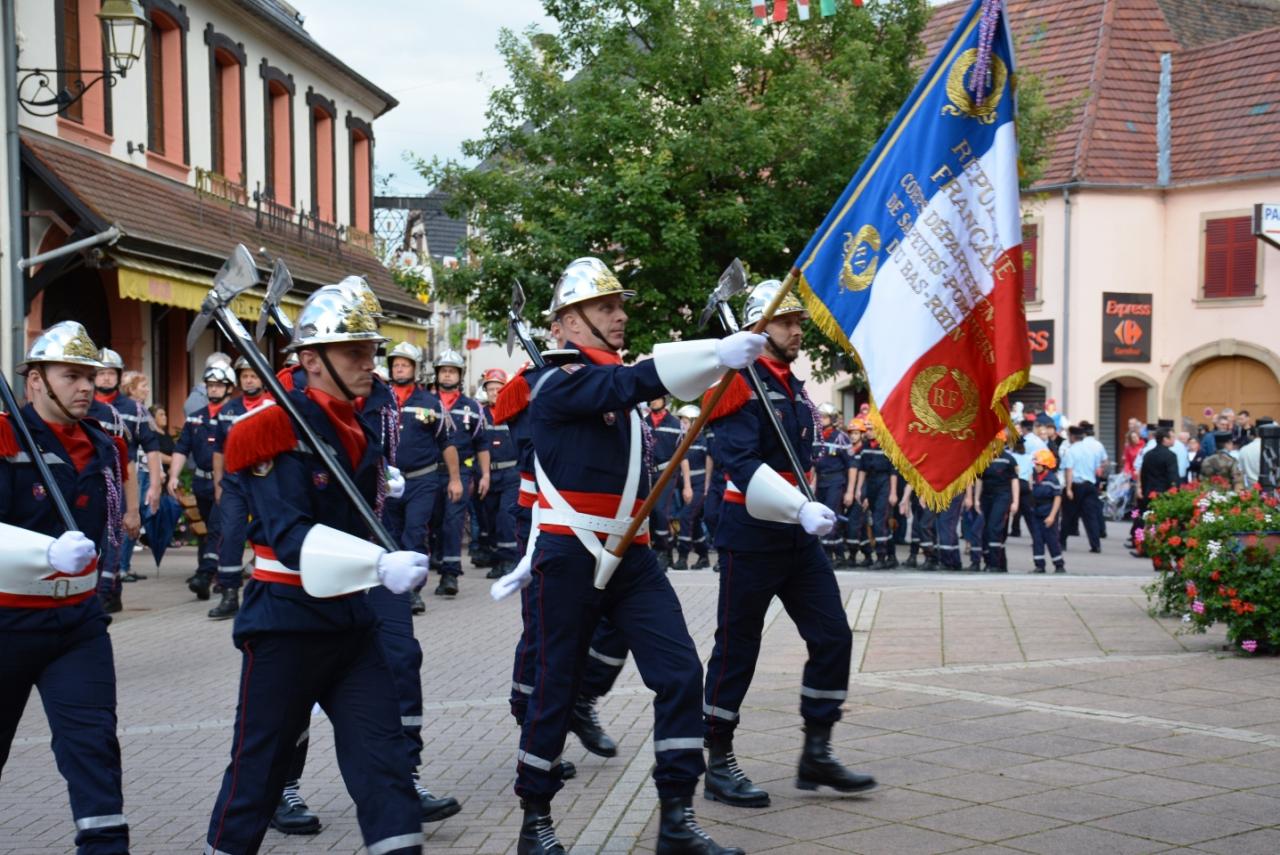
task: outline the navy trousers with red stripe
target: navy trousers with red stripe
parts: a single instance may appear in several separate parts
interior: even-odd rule
[[[207,842],[212,852],[236,855],[258,851],[289,771],[299,734],[307,730],[313,704],[319,703],[332,723],[337,758],[343,779],[357,807],[357,818],[367,847],[386,855],[421,852],[420,804],[412,785],[410,760],[400,722],[398,693],[373,627],[346,631],[306,633],[257,633],[242,641],[243,663],[231,756],[210,821]]]
[[[738,724],[741,706],[751,683],[759,654],[766,613],[774,597],[778,597],[806,644],[809,655],[802,674],[800,710],[804,720],[827,724],[841,719],[841,705],[847,696],[853,637],[832,568],[818,539],[812,539],[798,551],[746,552],[727,550],[725,569],[721,571],[715,642],[708,664],[703,708],[707,733],[732,733]]]

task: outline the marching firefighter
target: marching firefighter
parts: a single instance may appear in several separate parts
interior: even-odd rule
[[[157,510],[163,488],[158,438],[152,428],[150,415],[145,406],[120,392],[120,384],[125,367],[119,352],[104,347],[97,356],[101,366],[94,377],[95,393],[88,415],[100,423],[114,436],[123,439],[127,445],[130,476],[125,486],[126,508],[124,516],[125,538],[100,562],[98,591],[109,614],[118,612],[122,609],[121,592],[122,570],[141,531],[141,505],[145,502],[153,513]],[[145,456],[147,483],[144,495],[138,465],[141,456]]]
[[[766,329],[768,344],[758,364],[770,401],[758,401],[741,372],[712,413],[722,465],[729,480],[715,546],[727,553],[726,568],[721,575],[715,644],[708,664],[703,707],[708,764],[704,793],[708,798],[736,806],[759,807],[770,804],[769,794],[755,785],[737,764],[732,741],[759,654],[765,614],[775,596],[779,598],[807,644],[808,655],[799,692],[805,737],[796,780],[798,788],[811,791],[825,785],[841,792],[863,792],[876,786],[873,778],[846,770],[831,754],[830,735],[847,694],[853,640],[833,571],[819,538],[833,530],[837,513],[820,502],[807,501],[796,485],[783,442],[760,409],[771,404],[799,460],[812,460],[816,419],[802,381],[790,369],[799,352],[807,313],[797,297],[786,295]],[[743,323],[757,323],[782,286],[776,279],[759,283],[748,296]]]
[[[895,546],[890,529],[889,520],[898,502],[898,475],[896,469],[876,438],[874,424],[867,422],[864,443],[859,456],[861,479],[859,500],[870,523],[877,559],[876,569],[892,569],[898,566]]]
[[[458,593],[458,576],[462,575],[461,561],[463,536],[466,528],[468,507],[473,493],[482,498],[488,493],[490,478],[490,454],[483,444],[485,429],[483,412],[478,402],[460,393],[465,362],[461,354],[453,350],[444,350],[434,361],[437,395],[454,423],[451,439],[459,458],[462,495],[455,499],[447,485],[448,473],[438,472],[437,477],[447,495],[440,525],[434,526],[431,534],[434,554],[437,558],[440,579],[434,594],[451,597]]]
[[[252,522],[249,531],[255,554],[253,577],[235,620],[233,638],[244,659],[230,761],[209,823],[207,849],[232,855],[257,851],[278,804],[300,734],[306,734],[312,706],[318,702],[332,722],[339,765],[354,800],[366,847],[384,854],[421,852],[421,805],[414,787],[395,680],[379,638],[378,617],[368,596],[313,597],[301,587],[301,568],[327,575],[361,572],[374,573],[389,592],[400,596],[426,578],[426,557],[416,551],[387,552],[366,540],[369,533],[355,506],[333,491],[332,476],[316,452],[301,443],[282,404],[259,407],[236,423],[226,438],[226,471],[244,475]],[[380,431],[357,411],[357,401],[383,388],[373,380],[374,351],[381,341],[376,307],[349,288],[326,285],[312,294],[302,308],[289,348],[300,356],[300,366],[292,372],[289,403],[334,452],[335,458],[372,508],[390,488]]]
[[[0,418],[0,536],[5,544],[0,569],[0,694],[0,770],[4,765],[32,689],[38,689],[48,719],[57,766],[67,783],[78,855],[104,855],[129,852],[129,829],[123,812],[121,758],[117,736],[116,683],[108,618],[96,593],[98,561],[121,543],[123,479],[128,477],[125,445],[87,415],[93,400],[95,371],[101,368],[96,347],[80,324],[66,320],[46,330],[34,341],[18,371],[25,376],[27,405]],[[19,444],[14,418],[24,420],[56,483],[44,483],[28,451]],[[57,489],[67,501],[79,531],[66,531],[49,492]]]
[[[429,525],[442,522],[445,500],[458,501],[463,493],[458,450],[451,443],[451,421],[438,398],[416,381],[423,361],[422,350],[408,341],[394,346],[388,355],[391,386],[399,411],[399,440],[394,461],[406,481],[404,496],[387,501],[384,516],[388,528],[404,549],[428,554]],[[411,610],[415,614],[425,613],[425,606],[417,590],[410,593]]]
[[[1009,518],[1017,515],[1020,501],[1020,484],[1017,471],[1017,463],[1008,451],[1002,448],[983,471],[975,484],[975,502],[980,510],[984,523],[982,531],[982,545],[987,572],[1002,573],[1008,572],[1005,544],[1007,539]],[[997,436],[1003,441],[1006,433],[1002,430]]]
[[[493,424],[490,407],[485,407],[485,446],[489,452],[490,478],[488,493],[482,499],[484,526],[491,539],[491,558],[493,563],[486,578],[498,579],[514,568],[518,559],[515,529],[515,513],[520,484],[518,453],[508,425]],[[482,376],[482,387],[489,401],[496,402],[508,379],[506,372],[499,368],[489,368]]]
[[[560,757],[582,676],[583,657],[600,616],[609,617],[633,654],[643,680],[655,692],[654,775],[660,799],[657,855],[728,855],[742,851],[718,846],[696,823],[691,800],[704,767],[699,717],[702,670],[676,595],[659,566],[644,527],[601,590],[592,585],[604,549],[615,547],[650,486],[645,469],[641,418],[634,406],[671,393],[688,399],[704,392],[725,368],[742,368],[762,351],[764,338],[744,331],[720,341],[691,341],[657,345],[652,359],[624,367],[619,353],[625,345],[625,299],[632,296],[602,261],[586,257],[570,264],[558,281],[548,315],[559,321],[567,344],[580,353],[577,360],[552,369],[529,405],[538,501],[538,532],[531,573],[538,579],[540,599],[556,608],[536,613],[540,661],[522,729],[515,791],[522,801],[524,816],[517,849],[518,855],[562,855],[550,813],[550,801],[561,786]]]
[[[813,468],[816,473],[816,498],[834,513],[837,521],[832,531],[822,537],[821,543],[833,568],[842,568],[845,564],[845,532],[841,521],[846,507],[852,507],[856,482],[857,470],[852,458],[852,444],[849,437],[839,428],[840,414],[833,404],[825,402],[818,407],[821,432],[813,444]]]
[[[722,509],[726,483],[726,479],[716,461],[717,453],[714,429],[708,424],[702,432],[707,449],[708,484],[703,513],[709,543],[714,543]],[[723,571],[724,558],[722,552],[717,551],[717,561],[713,568],[718,573]]]
[[[861,501],[855,498],[862,494],[865,475],[862,469],[862,452],[865,446],[867,423],[862,417],[855,417],[849,421],[850,453],[850,463],[853,468],[854,490],[855,499],[849,504],[846,522],[846,543],[849,567],[873,567],[873,543],[868,533],[868,516]],[[857,556],[860,551],[863,558],[859,562]]]
[[[668,411],[668,396],[662,395],[648,402],[649,411],[645,428],[652,434],[652,477],[654,482],[668,465],[680,443],[683,432],[679,420]],[[650,517],[654,542],[653,547],[658,554],[659,564],[664,570],[672,564],[673,540],[671,536],[671,520],[676,479],[672,479],[655,505]]]
[[[906,483],[899,506],[901,513],[910,517],[909,554],[904,566],[931,572],[939,570],[936,554],[937,513],[920,499],[910,484]],[[919,556],[923,552],[924,562],[920,563]]]
[[[221,411],[235,386],[235,380],[230,369],[221,364],[215,364],[205,369],[203,376],[209,403],[188,417],[176,442],[168,482],[168,492],[178,499],[179,477],[188,459],[192,461],[192,484],[198,510],[207,532],[199,539],[197,571],[187,579],[187,586],[199,600],[208,600],[212,583],[220,565],[221,528],[219,506],[215,498],[215,455],[221,423]]]
[[[709,453],[707,432],[703,431],[691,444],[680,466],[680,477],[683,505],[679,516],[678,559],[671,569],[682,570],[690,569],[688,558],[691,552],[696,552],[698,557],[691,569],[698,570],[709,568],[707,537],[703,528],[705,503],[711,480],[715,474],[713,461]],[[683,430],[687,430],[690,424],[700,416],[700,408],[689,403],[677,411]]]

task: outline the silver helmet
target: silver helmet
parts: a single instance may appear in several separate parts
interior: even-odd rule
[[[213,352],[205,359],[204,367],[208,367],[215,364],[219,364],[232,365],[232,360],[226,353],[220,352]]]
[[[318,345],[357,341],[384,342],[389,340],[379,332],[380,308],[371,290],[365,294],[345,285],[353,280],[364,282],[357,277],[348,277],[342,284],[324,286],[317,290],[308,298],[299,315],[288,350],[293,351]]]
[[[296,367],[301,363],[298,354],[290,352],[287,356],[283,363],[285,368]]]
[[[125,367],[123,360],[119,353],[109,348],[102,348],[98,354],[98,360],[101,364],[103,368],[115,369],[123,373]]]
[[[834,422],[839,422],[840,411],[831,402],[824,402],[817,407],[819,415],[828,417]]]
[[[616,276],[604,262],[594,257],[583,257],[573,261],[565,268],[555,287],[551,304],[545,315],[549,319],[553,319],[566,307],[609,294],[620,294],[624,300],[633,298],[637,292],[623,288]]]
[[[751,291],[746,302],[744,314],[744,326],[753,325],[762,318],[766,308],[772,303],[783,283],[776,279],[759,282]],[[774,317],[797,313],[807,313],[803,304],[793,291],[789,291],[775,312]]]
[[[349,293],[359,301],[364,310],[379,321],[386,319],[379,300],[367,281],[364,277],[352,275],[344,278],[334,286]]]
[[[236,374],[243,370],[252,370],[253,367],[245,357],[242,356],[237,358],[233,364],[233,369]]]
[[[488,394],[483,385],[478,385],[473,398],[477,403],[484,405],[490,403]]]
[[[230,386],[235,386],[236,383],[235,378],[230,367],[219,363],[215,363],[204,370],[203,375],[203,379],[205,383],[220,383]]]
[[[675,412],[678,417],[689,419],[691,421],[695,420],[700,416],[701,412],[700,408],[696,405],[692,404],[685,404]]]
[[[50,327],[39,335],[28,350],[24,360],[18,367],[19,373],[25,373],[33,365],[45,363],[58,363],[82,365],[98,369],[105,367],[99,359],[99,350],[80,323],[72,321],[62,321]]]
[[[438,354],[433,363],[434,366],[437,370],[442,367],[453,367],[458,368],[461,372],[465,367],[465,361],[462,355],[453,349],[447,349]]]
[[[415,367],[421,365],[423,356],[422,350],[418,346],[406,341],[398,344],[389,351],[387,355],[388,366],[393,358],[402,358],[408,360],[413,363]]]

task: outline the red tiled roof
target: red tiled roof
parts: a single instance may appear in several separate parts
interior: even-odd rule
[[[1184,50],[1234,38],[1248,33],[1280,26],[1280,0],[1185,0],[1158,0],[1168,24]]]
[[[1280,170],[1280,26],[1175,55],[1173,62],[1172,136],[1172,171],[1174,180],[1193,180]]]
[[[125,233],[118,245],[123,252],[140,251],[209,273],[215,272],[237,242],[256,250],[261,247],[286,261],[301,295],[348,275],[364,276],[387,310],[410,317],[425,317],[427,308],[395,284],[388,270],[370,253],[344,242],[339,252],[333,240],[324,241],[293,226],[276,231],[258,227],[253,209],[197,194],[193,187],[59,139],[25,129],[21,131],[22,145],[42,170],[63,186],[100,225],[119,224]]]

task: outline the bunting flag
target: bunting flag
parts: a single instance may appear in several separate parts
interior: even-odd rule
[[[1022,292],[1023,261],[1015,128],[1014,59],[1002,0],[974,0],[957,27],[796,262],[800,291],[816,324],[858,358],[868,380],[877,439],[920,498],[934,508],[942,508],[981,472],[1003,445],[997,435],[1008,424],[1007,395],[1027,383],[1030,359]]]
[[[810,9],[809,0],[797,0],[797,9],[799,18],[802,22],[808,20],[810,16]]]
[[[774,0],[773,22],[782,22],[787,20],[789,15],[788,0]]]
[[[828,17],[836,13],[836,0],[820,0],[820,9],[823,17]]]
[[[764,23],[768,17],[768,10],[766,0],[751,0],[751,7],[755,23],[760,24]]]

